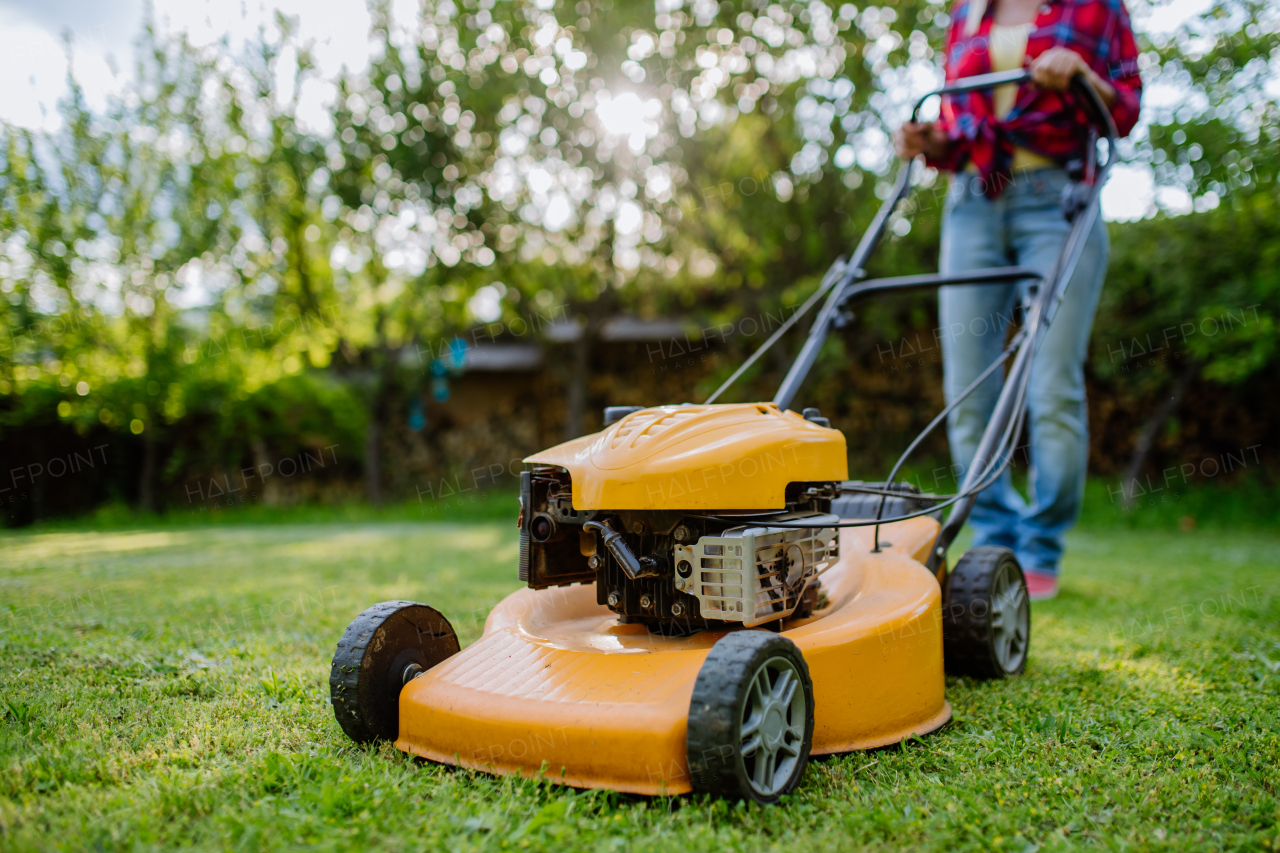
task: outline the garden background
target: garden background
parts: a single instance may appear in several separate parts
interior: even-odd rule
[[[428,509],[469,494],[513,490],[522,455],[599,427],[603,405],[699,402],[815,288],[824,270],[858,239],[897,167],[887,137],[914,99],[939,79],[937,50],[948,18],[943,5],[915,0],[883,6],[694,2],[444,3],[371,5],[370,64],[325,78],[311,57],[316,44],[283,15],[249,39],[193,44],[185,34],[150,23],[133,47],[133,84],[91,109],[74,75],[51,128],[0,127],[0,499],[8,526],[89,512],[217,514],[231,506],[408,502]],[[1276,52],[1280,16],[1265,3],[1222,0],[1168,30],[1169,7],[1134,4],[1147,97],[1140,129],[1121,146],[1128,171],[1150,176],[1153,204],[1111,224],[1113,256],[1088,363],[1095,506],[1113,512],[1175,501],[1199,487],[1268,491],[1274,486],[1280,293]],[[873,302],[824,352],[798,405],[818,405],[847,436],[854,476],[882,478],[896,453],[942,403],[934,299],[918,294]],[[934,270],[944,178],[928,173],[912,204],[895,217],[873,274]],[[804,322],[727,399],[768,399],[797,348]],[[911,476],[926,489],[946,489],[947,451],[941,436],[924,447]]]
[[[501,778],[409,758],[389,744],[353,745],[333,719],[328,680],[335,643],[354,617],[377,600],[414,599],[441,609],[467,646],[517,580],[516,479],[524,454],[600,426],[603,405],[700,402],[802,302],[866,226],[895,169],[888,132],[936,81],[946,7],[916,0],[879,6],[749,2],[374,2],[368,60],[333,74],[332,44],[364,38],[345,3],[299,2],[311,25],[246,4],[160,0],[133,52],[117,53],[119,86],[82,37],[133,1],[0,3],[0,114],[47,58],[38,32],[13,24],[14,14],[76,17],[66,47],[74,72],[60,109],[0,126],[0,507],[0,626],[0,847],[6,850],[270,849],[631,850],[1279,850],[1280,550],[1276,471],[1280,193],[1280,9],[1259,0],[1133,1],[1146,93],[1143,119],[1104,195],[1114,253],[1088,361],[1092,474],[1081,522],[1068,536],[1059,597],[1032,604],[1033,643],[1024,675],[995,682],[947,678],[953,720],[924,739],[812,761],[797,791],[769,809],[697,795],[649,798],[557,786],[555,766]],[[871,303],[827,346],[797,403],[816,406],[847,434],[853,476],[877,479],[942,403],[933,297],[906,296]],[[944,178],[927,174],[910,207],[896,216],[871,274],[934,270]],[[798,347],[803,323],[728,398],[768,400]],[[952,486],[945,439],[937,437],[908,472],[925,489]],[[263,20],[247,38],[165,23],[177,13]]]

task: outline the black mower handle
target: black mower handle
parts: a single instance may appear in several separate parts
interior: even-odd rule
[[[989,73],[953,80],[940,88],[921,97],[916,103],[912,111],[910,121],[914,123],[918,122],[920,109],[932,97],[963,93],[1010,84],[1020,84],[1030,80],[1030,72],[1024,68],[1010,71]]]
[[[1031,72],[1025,68],[1004,72],[996,72],[956,79],[918,99],[912,110],[910,122],[918,123],[921,108],[931,97],[959,94],[1010,84],[1021,84],[1031,80]],[[1086,111],[1096,127],[1109,142],[1109,147],[1113,150],[1118,133],[1113,117],[1090,80],[1085,75],[1078,73],[1072,76],[1071,87],[1084,102]]]
[[[817,289],[791,317],[705,401],[711,404],[822,298],[826,299],[801,349],[772,400],[780,409],[789,409],[831,330],[845,322],[848,303],[856,296],[875,291],[972,284],[999,279],[1041,277],[1032,271],[1015,268],[988,269],[959,276],[922,276],[864,282],[868,260],[882,238],[894,209],[911,193],[917,157],[902,162],[893,186],[850,258],[837,259]],[[1061,301],[1064,282],[1069,281],[1096,213],[1096,203],[1105,175],[1116,158],[1117,129],[1108,109],[1086,76],[1075,74],[1071,86],[1082,100],[1090,120],[1083,182],[1076,210],[1091,211],[1079,216],[1067,215],[1073,226],[1052,275],[1045,277],[1035,302],[1033,329],[1022,338],[1008,378],[978,451],[986,459],[997,451],[1009,424],[1025,410],[1024,387],[1016,389],[1008,385],[1010,379],[1027,373],[1031,356]],[[1031,78],[1027,69],[958,78],[919,99],[912,110],[911,121],[918,121],[920,108],[930,97],[962,93],[1002,85],[1023,83]],[[972,507],[977,488],[986,486],[968,477],[930,555],[928,567],[935,571]],[[1095,142],[1101,135],[1108,139],[1107,160],[1099,166]],[[985,464],[970,473],[983,479]],[[895,476],[903,460],[894,467]]]
[[[783,410],[789,407],[812,367],[829,332],[836,324],[848,290],[864,277],[868,259],[882,238],[891,214],[910,193],[914,185],[916,157],[901,163],[893,186],[853,253],[847,261],[842,259],[830,270],[817,291],[742,365],[706,400],[707,404],[713,402],[771,347],[819,299],[827,295],[827,301],[819,313],[814,326],[774,397],[773,401]],[[1030,72],[1024,68],[957,79],[922,97],[915,104],[911,116],[913,122],[918,119],[920,109],[929,98],[1024,82],[1030,79]],[[1107,167],[1115,158],[1115,126],[1110,114],[1091,84],[1083,75],[1077,74],[1072,79],[1073,86],[1085,100],[1086,110],[1094,122],[1104,124],[1109,142]],[[1096,133],[1092,127],[1086,149],[1086,179],[1091,188],[1097,171],[1095,147]],[[937,280],[936,285],[947,283]]]

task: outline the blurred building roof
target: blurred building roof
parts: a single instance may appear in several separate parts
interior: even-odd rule
[[[647,342],[672,339],[683,336],[686,330],[684,322],[671,318],[645,319],[627,316],[618,316],[606,321],[601,330],[601,340],[615,342]]]
[[[541,344],[534,342],[495,342],[467,344],[465,337],[456,339],[455,357],[461,357],[463,372],[536,372],[544,367],[544,355]],[[619,316],[607,320],[600,329],[600,341],[610,343],[624,343],[665,341],[685,335],[686,327],[682,321],[669,318],[644,319],[630,316]],[[543,327],[541,336],[544,341],[553,344],[571,343],[582,338],[584,327],[576,320],[564,320]],[[407,365],[424,356],[421,352],[407,350],[402,355],[402,362]],[[448,354],[442,350],[440,358],[448,360]],[[429,352],[425,357],[432,358]]]
[[[468,372],[510,372],[537,371],[542,367],[543,357],[541,348],[535,344],[515,343],[491,343],[467,347],[463,360],[463,369]]]
[[[543,337],[547,340],[554,343],[568,343],[580,339],[583,333],[583,328],[577,320],[562,320],[549,324],[543,328]]]
[[[665,340],[683,336],[686,331],[686,324],[674,318],[661,318],[645,319],[632,316],[621,315],[609,319],[601,326],[600,339],[607,342],[647,342]],[[563,320],[546,326],[543,330],[543,338],[554,343],[569,343],[580,339],[583,333],[583,326],[577,320]]]

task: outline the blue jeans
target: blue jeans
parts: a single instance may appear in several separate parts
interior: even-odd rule
[[[1076,522],[1083,498],[1088,452],[1087,415],[1083,365],[1109,253],[1107,231],[1099,216],[1094,225],[1065,296],[1033,362],[1029,391],[1030,448],[1016,451],[1014,465],[1029,459],[1029,503],[1013,488],[1009,471],[979,495],[970,517],[975,544],[1013,548],[1023,568],[1056,574],[1063,549],[1062,535]],[[1061,210],[1061,193],[1068,180],[1064,170],[1048,168],[1021,172],[996,200],[988,200],[980,191],[980,179],[968,173],[955,176],[949,191],[943,218],[940,267],[945,275],[975,268],[1019,265],[1050,273],[1070,227]],[[1016,301],[1028,300],[1029,280],[1016,283],[945,287],[940,290],[939,307],[946,399],[950,402],[1000,355]],[[1003,372],[997,371],[950,414],[947,426],[953,461],[961,479],[969,467],[1003,384]]]

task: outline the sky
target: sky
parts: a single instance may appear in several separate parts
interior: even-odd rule
[[[54,104],[65,93],[69,58],[91,108],[103,108],[110,93],[126,89],[131,79],[133,45],[144,20],[145,0],[0,0],[0,120],[25,127],[53,130],[59,125]],[[367,61],[369,20],[363,0],[151,0],[154,19],[163,32],[184,32],[199,45],[228,36],[234,44],[252,36],[260,27],[271,27],[277,10],[298,18],[302,36],[314,40],[316,60],[325,76],[336,76],[343,66],[361,69]],[[1102,195],[1103,217],[1114,221],[1139,218],[1153,212],[1156,193],[1149,168],[1119,163]],[[1135,24],[1148,30],[1172,31],[1209,4],[1209,0],[1174,0],[1155,6]],[[323,95],[305,100],[315,125],[323,125]],[[1191,207],[1191,199],[1171,197],[1162,189],[1160,200],[1167,208]],[[1178,98],[1177,92],[1148,91],[1147,100]],[[416,7],[416,0],[398,0],[394,5]]]
[[[57,128],[57,116],[53,106],[66,90],[69,37],[73,67],[91,107],[102,108],[109,94],[124,89],[132,79],[133,48],[144,21],[145,0],[0,0],[0,120],[28,127]],[[184,32],[196,44],[206,44],[228,35],[234,44],[253,36],[260,27],[272,27],[276,11],[298,18],[302,34],[314,40],[316,60],[325,76],[336,76],[343,66],[362,68],[367,61],[369,18],[362,0],[151,0],[154,20],[163,32]]]

